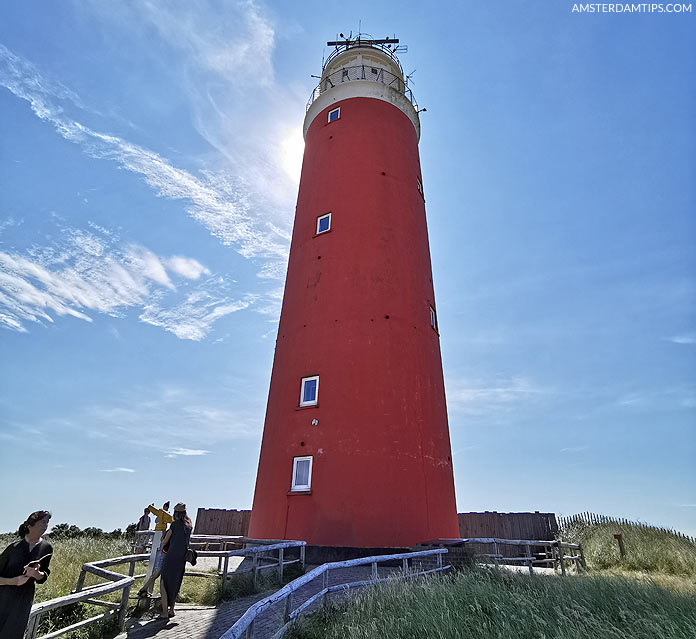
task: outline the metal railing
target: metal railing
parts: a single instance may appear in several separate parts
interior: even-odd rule
[[[320,83],[313,91],[308,101],[306,109],[308,110],[313,102],[323,93],[345,82],[358,81],[368,81],[381,83],[392,88],[406,97],[417,111],[418,106],[411,90],[400,76],[396,75],[385,69],[368,65],[345,67],[323,77]]]
[[[123,628],[126,618],[131,588],[136,580],[145,578],[145,573],[135,575],[135,564],[149,560],[150,552],[107,559],[84,564],[73,593],[33,605],[30,614],[25,639],[54,639],[72,631],[117,615],[119,628]],[[210,578],[221,578],[223,587],[230,574],[251,574],[254,588],[262,571],[273,568],[277,570],[278,578],[281,584],[285,567],[299,562],[304,569],[306,541],[294,541],[261,540],[241,537],[192,536],[192,546],[219,544],[222,550],[197,550],[199,557],[219,557],[218,570],[214,572],[185,571],[186,576]],[[37,636],[42,615],[48,611],[81,602],[108,608],[105,612],[44,635]],[[229,564],[231,557],[251,557],[252,563],[250,568],[229,572]],[[112,583],[84,586],[88,574],[92,574]],[[120,602],[102,601],[98,597],[122,590]],[[128,575],[110,571],[105,568],[129,563]],[[227,550],[226,546],[231,543],[252,545],[247,548]],[[298,548],[298,558],[289,558],[286,550]]]
[[[359,587],[385,581],[395,577],[379,578],[377,566],[379,563],[401,561],[401,571],[400,578],[408,578],[447,570],[451,566],[443,566],[442,556],[448,552],[446,548],[361,558],[339,562],[332,562],[321,565],[291,582],[269,596],[253,604],[219,639],[254,639],[254,625],[257,618],[277,603],[285,602],[282,620],[282,625],[274,635],[272,639],[279,639],[289,628],[312,604],[320,599],[325,603],[330,594],[337,591],[344,592],[351,588]],[[371,579],[338,584],[329,586],[329,574],[331,570],[358,566],[371,564]],[[293,608],[293,594],[303,587],[319,577],[322,577],[322,588],[303,602],[298,607]],[[435,568],[415,571],[409,568],[408,561],[424,557],[432,557],[436,562]]]
[[[385,44],[381,44],[367,43],[358,36],[355,40],[349,40],[344,44],[337,46],[325,60],[322,67],[324,70],[332,61],[332,60],[346,51],[356,48],[369,49],[377,49],[383,54],[387,55],[398,68],[403,72],[403,69],[399,59],[391,48]]]

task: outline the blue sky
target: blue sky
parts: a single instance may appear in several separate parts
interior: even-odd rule
[[[696,532],[696,108],[694,14],[577,14],[571,2],[350,3],[349,7],[316,2],[96,2],[8,3],[0,11],[0,437],[1,530],[13,529],[32,509],[49,508],[55,520],[110,529],[133,522],[147,502],[182,501],[196,507],[250,508],[301,160],[303,113],[329,39],[359,27],[376,37],[396,34],[410,49],[401,58],[423,112],[421,153],[459,510],[542,510],[566,514],[591,510]]]

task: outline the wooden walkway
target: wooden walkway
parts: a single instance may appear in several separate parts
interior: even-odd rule
[[[251,605],[269,594],[268,592],[223,603],[216,607],[178,605],[176,616],[167,622],[154,620],[129,620],[126,632],[119,635],[116,639],[146,639],[154,636],[160,639],[217,639],[232,626]],[[262,614],[255,623],[255,639],[269,639],[281,626],[285,603],[281,602]],[[371,569],[368,565],[344,569],[338,569],[330,573],[330,585],[361,580],[370,579]],[[321,579],[316,579],[296,592],[293,598],[294,605],[298,606],[322,588]],[[395,568],[379,568],[379,577],[387,577]],[[318,603],[309,607],[310,611],[318,605]]]

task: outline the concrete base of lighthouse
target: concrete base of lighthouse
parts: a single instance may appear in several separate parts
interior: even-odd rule
[[[335,562],[372,556],[410,552],[410,548],[375,548],[353,547],[339,547],[308,545],[305,549],[305,560],[307,564],[318,565],[330,562]]]

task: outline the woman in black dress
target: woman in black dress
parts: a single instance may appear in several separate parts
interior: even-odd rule
[[[165,553],[161,571],[160,587],[162,611],[159,619],[167,619],[175,615],[174,607],[184,576],[186,559],[192,527],[192,523],[186,512],[186,504],[179,503],[174,507],[173,522],[162,541],[162,547]]]
[[[51,544],[41,538],[46,531],[51,515],[48,511],[38,511],[31,514],[19,528],[17,535],[20,539],[10,544],[0,555],[0,638],[5,639],[22,639],[26,628],[34,597],[35,583],[44,583],[49,576],[49,564],[53,550]]]

